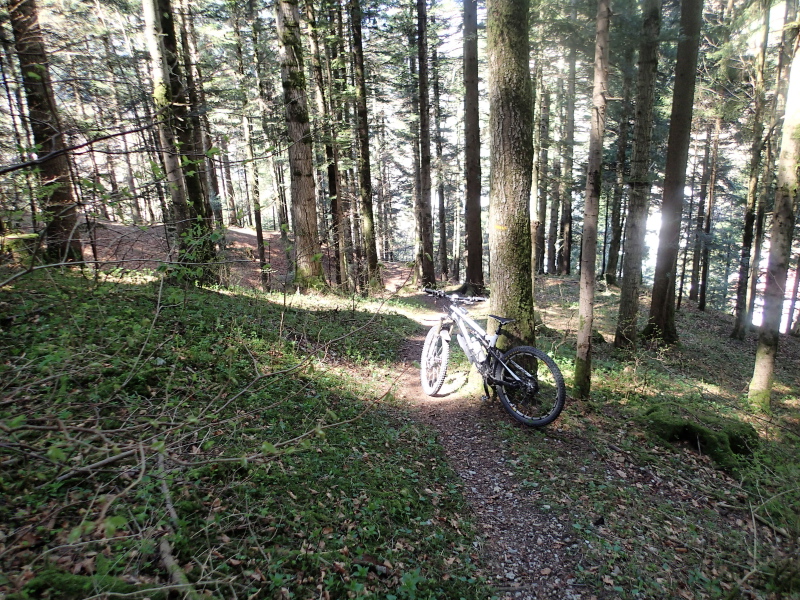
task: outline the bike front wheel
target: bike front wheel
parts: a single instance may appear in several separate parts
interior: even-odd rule
[[[422,389],[429,396],[435,395],[441,388],[446,377],[449,355],[449,341],[447,337],[448,333],[439,326],[434,326],[427,334],[422,353],[420,372]]]
[[[494,375],[496,390],[505,409],[517,420],[527,425],[541,427],[553,422],[563,410],[566,396],[566,389],[563,377],[557,365],[547,354],[536,348],[525,346],[520,346],[507,351],[496,364]]]

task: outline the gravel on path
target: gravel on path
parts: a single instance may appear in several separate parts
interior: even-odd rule
[[[580,541],[571,534],[571,525],[564,515],[548,511],[548,506],[535,503],[532,491],[523,486],[514,471],[513,454],[502,439],[498,430],[502,422],[516,423],[503,410],[498,400],[483,401],[476,395],[466,394],[464,385],[445,385],[439,397],[429,398],[421,389],[418,369],[411,367],[421,354],[424,337],[420,335],[407,341],[402,354],[406,367],[396,394],[407,401],[420,421],[433,427],[452,467],[463,481],[463,492],[472,510],[479,534],[478,546],[481,570],[494,587],[499,598],[520,600],[539,599],[582,600],[597,600],[598,596],[577,581],[574,572],[582,556]],[[547,443],[546,434],[536,438],[536,443]],[[464,383],[467,378],[465,373],[456,380]]]

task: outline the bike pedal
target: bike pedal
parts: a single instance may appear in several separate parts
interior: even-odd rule
[[[482,395],[480,399],[482,403],[483,402],[488,402],[490,399],[488,395]]]

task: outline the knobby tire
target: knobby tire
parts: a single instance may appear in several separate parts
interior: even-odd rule
[[[429,396],[435,395],[441,388],[446,377],[449,355],[449,342],[446,337],[447,333],[443,331],[440,326],[434,326],[427,334],[422,352],[420,373],[422,389]]]
[[[527,346],[522,346],[511,349],[501,356],[502,360],[522,381],[521,387],[499,361],[496,366],[494,377],[500,384],[496,385],[497,393],[505,409],[518,421],[530,426],[541,427],[553,422],[563,410],[566,396],[566,389],[563,377],[558,367],[550,357],[539,349]],[[501,385],[509,382],[513,385]]]

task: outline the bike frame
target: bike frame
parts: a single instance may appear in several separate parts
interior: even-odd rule
[[[508,368],[501,358],[501,353],[496,347],[497,341],[502,332],[502,324],[499,325],[497,330],[494,334],[490,335],[476,322],[470,317],[466,310],[457,304],[455,299],[448,297],[449,303],[447,310],[447,316],[442,316],[442,326],[446,318],[456,325],[465,343],[460,344],[471,364],[474,364],[483,378],[485,383],[494,386],[501,382],[496,381],[493,375],[496,363],[502,364],[504,368],[517,382],[521,381],[514,371]],[[487,356],[486,360],[480,362],[474,354],[469,343],[472,338],[477,339],[486,352]],[[449,331],[445,329],[448,333],[448,344],[451,341]]]

